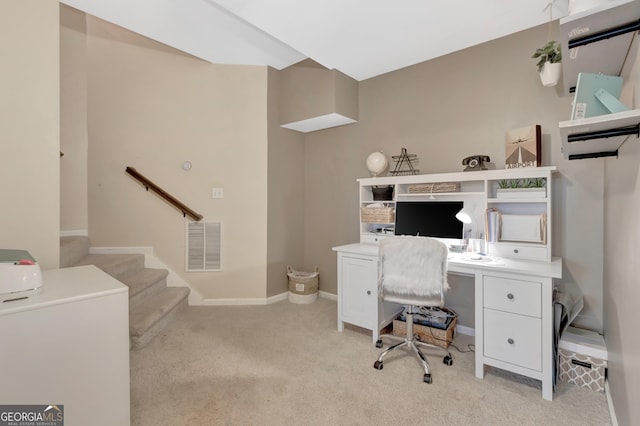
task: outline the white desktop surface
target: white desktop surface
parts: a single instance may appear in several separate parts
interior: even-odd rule
[[[112,277],[103,272],[93,265],[88,265],[70,268],[43,270],[43,284],[40,293],[31,297],[0,304],[0,316],[63,304],[72,303],[83,300],[96,298],[121,293],[128,293],[128,287]]]
[[[471,260],[473,253],[454,253],[450,252],[448,257],[447,272],[469,275],[475,275],[476,270],[510,272],[522,275],[537,276],[556,278],[561,278],[562,274],[562,259],[558,257],[554,257],[551,262],[524,260],[517,260],[492,256],[481,256],[481,260]],[[331,250],[338,252],[357,254],[374,255],[378,255],[378,246],[373,244],[354,243],[335,247]]]

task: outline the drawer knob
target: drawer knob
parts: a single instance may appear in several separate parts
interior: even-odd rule
[[[507,339],[507,340],[510,345],[513,345],[514,343],[514,339],[510,338]]]
[[[507,296],[508,299],[512,300],[514,299],[514,295],[512,293],[508,293]]]
[[[369,289],[367,292],[367,295],[371,295],[371,291]]]
[[[519,250],[518,249],[514,249],[513,251],[515,254],[519,253]]]

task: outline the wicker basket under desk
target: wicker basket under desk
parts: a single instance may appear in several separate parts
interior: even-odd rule
[[[365,223],[393,223],[395,219],[394,214],[396,210],[392,207],[366,207],[361,209],[361,221]]]
[[[441,182],[439,183],[432,183],[412,184],[408,185],[408,193],[413,194],[422,194],[439,193],[460,192],[460,182]]]

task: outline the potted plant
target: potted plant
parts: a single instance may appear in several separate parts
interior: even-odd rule
[[[532,178],[530,179],[505,179],[498,181],[498,188],[496,192],[496,198],[542,198],[546,197],[546,178]]]
[[[537,66],[543,86],[547,87],[554,86],[558,83],[560,77],[561,67],[561,60],[562,58],[560,44],[555,41],[549,41],[543,46],[537,49],[531,57],[535,59],[538,59]]]

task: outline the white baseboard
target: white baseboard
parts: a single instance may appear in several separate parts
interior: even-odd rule
[[[319,291],[319,297],[335,301],[337,301],[337,295],[335,294],[322,291]]]
[[[208,306],[214,306],[235,305],[239,306],[244,305],[266,305],[283,301],[288,300],[289,296],[289,291],[267,298],[244,298],[222,299],[203,299],[203,305]],[[335,301],[337,301],[337,296],[331,293],[319,291],[319,297]]]
[[[605,381],[605,392],[610,415],[611,422],[612,426],[618,426],[617,418],[615,412],[615,408],[612,401],[610,391],[608,378]]]
[[[457,325],[456,328],[456,333],[457,333],[469,336],[475,336],[475,329],[473,328],[461,325]]]
[[[213,299],[208,299],[204,298],[203,301],[203,306],[234,306],[267,305],[270,298],[247,298]],[[274,297],[279,297],[279,295]]]
[[[278,295],[267,298],[267,303],[265,304],[270,304],[279,302],[283,301],[288,300],[288,292],[283,292],[285,293],[278,294]]]

